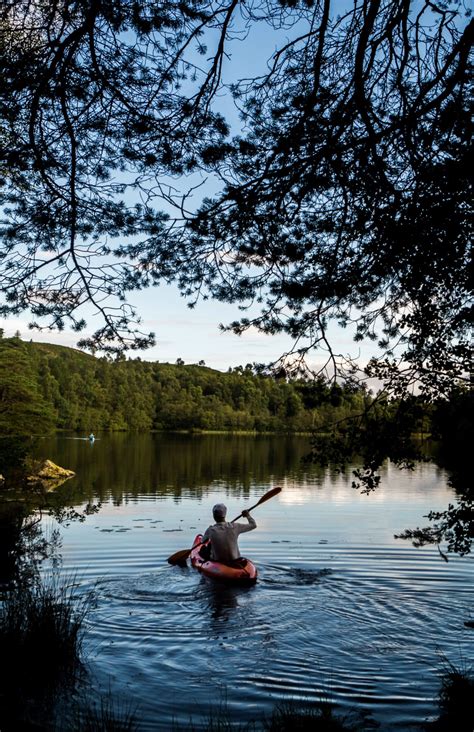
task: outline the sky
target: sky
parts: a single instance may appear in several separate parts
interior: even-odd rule
[[[129,300],[135,305],[142,319],[141,328],[145,332],[153,331],[156,336],[156,346],[141,352],[131,352],[129,357],[139,356],[144,360],[174,363],[179,357],[186,363],[197,363],[202,359],[209,367],[224,371],[231,367],[255,363],[269,363],[276,360],[291,347],[292,341],[285,335],[269,336],[252,329],[240,336],[220,330],[219,325],[231,322],[242,314],[236,306],[210,301],[198,303],[194,309],[190,310],[174,286],[161,286],[133,294]],[[26,316],[0,320],[0,328],[4,329],[4,337],[12,337],[18,329],[23,339],[57,344],[75,348],[79,338],[94,330],[96,319],[90,317],[87,330],[79,334],[66,329],[62,332],[29,330],[28,325],[29,320]],[[369,347],[353,342],[349,332],[334,326],[331,330],[331,340],[335,351],[360,357],[362,362],[370,357]],[[323,354],[315,354],[308,359],[310,364],[317,365],[323,363]]]

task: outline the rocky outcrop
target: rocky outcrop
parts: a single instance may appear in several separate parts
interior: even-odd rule
[[[27,481],[30,486],[40,486],[46,490],[53,490],[75,475],[74,471],[60,467],[50,460],[45,460],[31,466],[32,472],[27,476]]]

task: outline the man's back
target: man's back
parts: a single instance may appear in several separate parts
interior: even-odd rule
[[[211,559],[224,563],[230,563],[240,557],[240,553],[238,545],[238,535],[255,529],[257,525],[253,517],[247,515],[248,524],[220,521],[208,528],[203,536],[203,540],[211,539]]]

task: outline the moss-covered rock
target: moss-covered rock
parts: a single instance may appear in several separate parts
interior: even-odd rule
[[[47,459],[45,460],[32,463],[30,467],[30,473],[27,477],[27,481],[29,485],[40,485],[46,490],[53,490],[70,478],[75,476],[75,472],[57,465],[52,461]]]

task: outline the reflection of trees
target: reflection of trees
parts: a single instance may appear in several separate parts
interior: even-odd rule
[[[13,584],[26,586],[37,577],[39,568],[42,561],[55,555],[59,546],[59,531],[51,531],[50,537],[44,535],[40,522],[40,516],[33,514],[31,506],[24,502],[12,502],[4,503],[0,502],[0,587],[7,587]]]
[[[75,469],[77,477],[68,482],[52,499],[73,503],[111,498],[119,504],[126,495],[149,494],[179,498],[185,491],[199,497],[205,492],[205,487],[216,481],[223,482],[226,490],[239,497],[245,497],[254,485],[265,484],[310,471],[313,478],[325,474],[322,469],[302,465],[302,458],[307,454],[309,447],[307,439],[295,437],[216,435],[197,436],[152,434],[129,437],[125,435],[106,436],[94,445],[93,455],[83,441],[65,439],[47,448],[50,452],[60,450],[59,462]]]
[[[308,439],[293,437],[217,435],[195,436],[183,435],[146,434],[133,436],[117,435],[100,439],[93,448],[83,440],[52,438],[42,442],[37,450],[51,455],[60,463],[74,469],[78,476],[66,482],[58,490],[47,492],[39,489],[19,492],[8,491],[9,502],[0,500],[0,585],[30,581],[37,576],[41,561],[58,555],[59,533],[52,531],[48,537],[43,534],[40,520],[42,514],[50,514],[61,523],[82,519],[100,509],[100,501],[112,499],[117,505],[130,496],[137,496],[144,493],[178,499],[186,492],[200,498],[212,483],[219,481],[226,494],[246,499],[254,485],[265,485],[295,476],[302,480],[310,472],[312,480],[323,479],[325,471],[314,466],[306,467],[301,462],[308,451]]]
[[[458,435],[458,443],[454,434],[448,444],[444,441],[436,455],[436,462],[448,472],[448,484],[454,489],[456,496],[454,501],[443,511],[431,511],[426,515],[430,525],[404,530],[397,538],[410,539],[417,548],[428,544],[437,544],[439,549],[440,542],[446,542],[448,551],[462,556],[470,553],[474,539],[474,489],[472,479],[472,467],[470,463],[470,452],[468,448],[468,441],[472,435],[472,429],[462,436]],[[440,551],[441,555],[447,562],[447,556]]]
[[[60,533],[58,529],[45,530],[42,519],[45,514],[50,514],[60,523],[66,523],[75,520],[84,521],[85,517],[99,510],[100,505],[88,503],[81,507],[70,505],[60,492],[50,493],[36,487],[36,489],[12,491],[5,492],[6,500],[2,500],[2,494],[0,494],[0,588],[7,588],[12,585],[26,587],[38,582],[40,565],[47,559],[54,565],[60,561]]]
[[[408,529],[401,534],[399,538],[410,539],[416,547],[422,545],[446,543],[448,553],[455,553],[462,556],[470,553],[474,539],[474,489],[472,479],[471,453],[474,436],[472,419],[474,403],[474,392],[460,391],[453,394],[449,401],[441,401],[436,404],[432,416],[432,432],[437,441],[435,455],[436,463],[447,471],[449,485],[455,490],[455,500],[443,511],[430,511],[426,517],[430,523],[426,526]],[[447,562],[447,557],[439,551]]]

